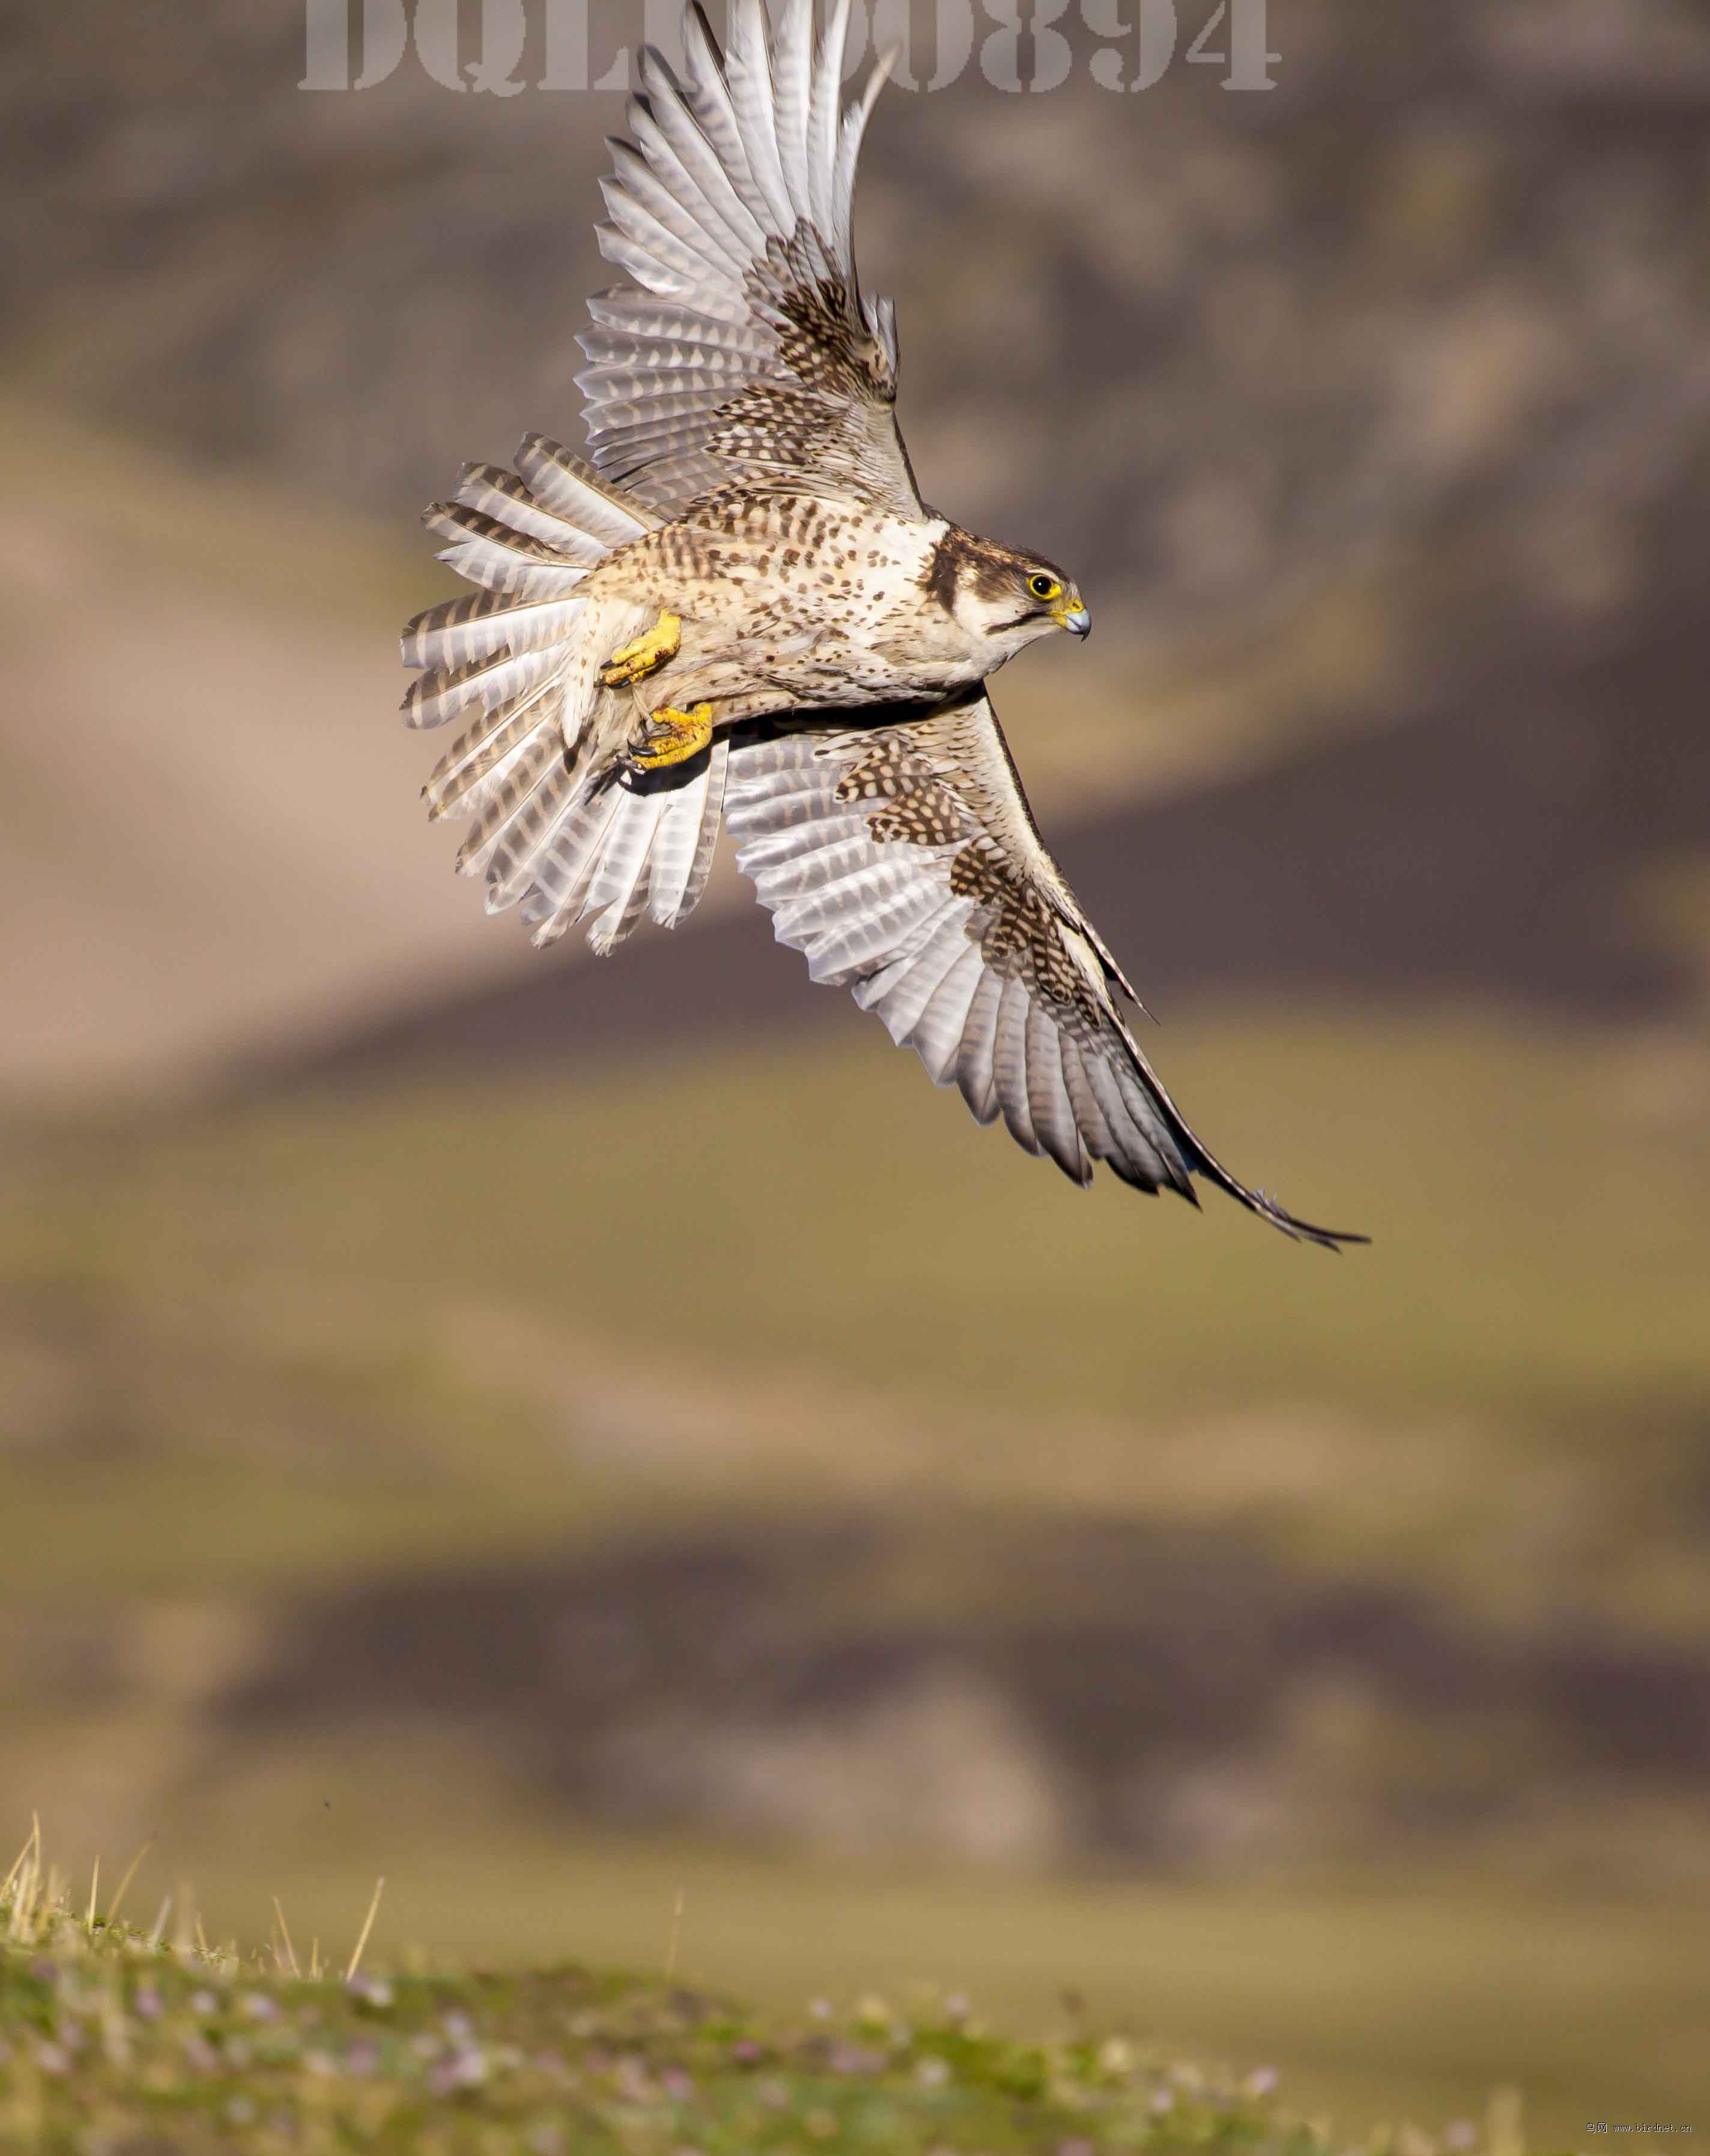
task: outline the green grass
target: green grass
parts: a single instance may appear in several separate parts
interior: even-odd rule
[[[83,1904],[43,1869],[33,1843],[0,1899],[0,2143],[17,2149],[471,2151],[471,2156],[554,2156],[558,2150],[728,2156],[782,2150],[962,2151],[1199,2150],[1301,2156],[1332,2146],[1327,2130],[1290,2118],[1269,2093],[1275,2075],[1236,2078],[1087,2030],[1048,2041],[992,2035],[953,1997],[897,2006],[873,1995],[848,2011],[785,2019],[744,2009],[675,1982],[559,1967],[537,1972],[413,1973],[323,1964],[317,1942],[299,1952],[280,1912],[270,1951],[213,1946],[189,1912],[165,1907],[149,1935],[116,1922],[94,1889]],[[1498,2107],[1488,2156],[1520,2156],[1511,2109]]]
[[[1316,1881],[1209,1887],[1140,1881],[1045,1881],[845,1866],[619,1838],[551,1835],[410,1840],[399,1845],[380,1822],[366,1850],[388,1852],[384,1938],[495,1967],[578,1954],[602,1964],[659,1969],[669,1949],[676,1894],[685,1897],[679,1966],[692,1983],[757,1999],[768,2013],[795,2015],[817,1994],[845,2003],[871,1991],[901,2001],[922,1987],[967,1992],[994,2026],[1066,2039],[1084,2025],[1121,2034],[1140,2052],[1266,2065],[1280,2071],[1288,2102],[1362,2141],[1383,2121],[1436,2124],[1481,2112],[1494,2087],[1517,2084],[1543,2148],[1569,2146],[1591,2116],[1702,2119],[1702,2032],[1710,2010],[1701,1893],[1663,1902],[1547,1895],[1464,1877],[1404,1886]],[[369,1885],[352,1857],[308,1867],[288,1834],[260,1843],[290,1865],[280,1887],[294,1926],[348,1940],[360,1921]],[[197,1887],[229,1925],[264,1932],[268,1902],[236,1849]]]

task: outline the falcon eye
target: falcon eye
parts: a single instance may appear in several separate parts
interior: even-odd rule
[[[1050,601],[1060,595],[1062,588],[1056,579],[1043,573],[1035,573],[1029,578],[1028,585],[1030,593],[1040,601]]]

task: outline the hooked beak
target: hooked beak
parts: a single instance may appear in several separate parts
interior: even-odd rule
[[[1091,624],[1090,612],[1084,603],[1077,601],[1072,608],[1066,607],[1055,610],[1055,618],[1064,629],[1077,639],[1083,639],[1089,634]]]

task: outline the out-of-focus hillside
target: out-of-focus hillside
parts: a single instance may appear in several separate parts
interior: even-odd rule
[[[330,515],[278,488],[260,506],[249,487],[182,469],[175,459],[83,430],[62,409],[0,401],[0,610],[8,653],[8,693],[0,725],[10,779],[0,800],[0,901],[8,926],[0,978],[8,1014],[0,1072],[7,1092],[54,1100],[182,1086],[209,1067],[490,972],[500,955],[411,808],[419,756],[385,717],[397,690],[387,629],[405,604],[407,569],[383,522]]]
[[[1189,63],[1189,8],[1176,65],[1143,95],[1114,95],[1090,79],[1091,33],[1066,18],[1078,64],[1049,95],[1002,95],[971,64],[952,89],[882,100],[866,162],[860,223],[868,281],[898,297],[906,356],[905,414],[928,493],[967,521],[1029,537],[1077,566],[1096,610],[1116,603],[1164,635],[1219,630],[1372,553],[1410,567],[1412,606],[1461,637],[1500,603],[1549,619],[1620,605],[1656,571],[1658,506],[1704,479],[1690,459],[1710,406],[1706,284],[1710,29],[1678,0],[1297,0],[1274,10],[1276,88],[1264,95],[1220,90],[1218,69]],[[391,78],[363,92],[302,92],[304,13],[297,0],[116,12],[100,0],[40,0],[13,17],[3,123],[17,184],[3,194],[3,363],[98,413],[292,477],[364,509],[415,506],[469,454],[503,454],[529,425],[573,435],[583,293],[612,280],[590,233],[619,99],[595,93],[450,94],[408,56]],[[593,8],[593,75],[640,26],[637,7]],[[544,54],[531,42],[515,79],[537,80]]]

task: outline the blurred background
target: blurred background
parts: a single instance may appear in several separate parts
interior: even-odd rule
[[[1121,2026],[1281,2070],[1304,2108],[1439,2126],[1517,2082],[1546,2148],[1599,2118],[1697,2124],[1710,2005],[1710,23],[1684,0],[1271,0],[1271,91],[1225,90],[1211,6],[1181,0],[1176,61],[1140,95],[1096,83],[1084,22],[1060,87],[889,92],[872,125],[859,223],[866,283],[898,300],[907,437],[932,500],[1073,567],[1099,634],[1010,669],[999,698],[1038,814],[1072,881],[1163,1024],[1147,1045],[1207,1138],[1302,1213],[1376,1238],[1338,1261],[1287,1245],[1231,1208],[1076,1192],[939,1096],[845,996],[813,989],[729,870],[684,932],[542,958],[462,882],[414,798],[430,757],[396,722],[398,624],[449,588],[414,522],[420,506],[533,426],[578,442],[577,347],[615,92],[449,90],[411,53],[368,89],[306,91],[305,0],[26,0],[3,32],[0,461],[5,638],[0,1168],[0,1832],[111,1870],[153,1836],[132,1915],[187,1875],[223,1929],[352,1934],[383,1871],[382,1952],[661,1962],[680,1894],[685,1973],[778,1999],[942,1980],[998,2018]],[[609,76],[640,11],[593,7],[589,78]],[[514,79],[544,72],[540,8]],[[922,5],[911,71],[936,67]]]

